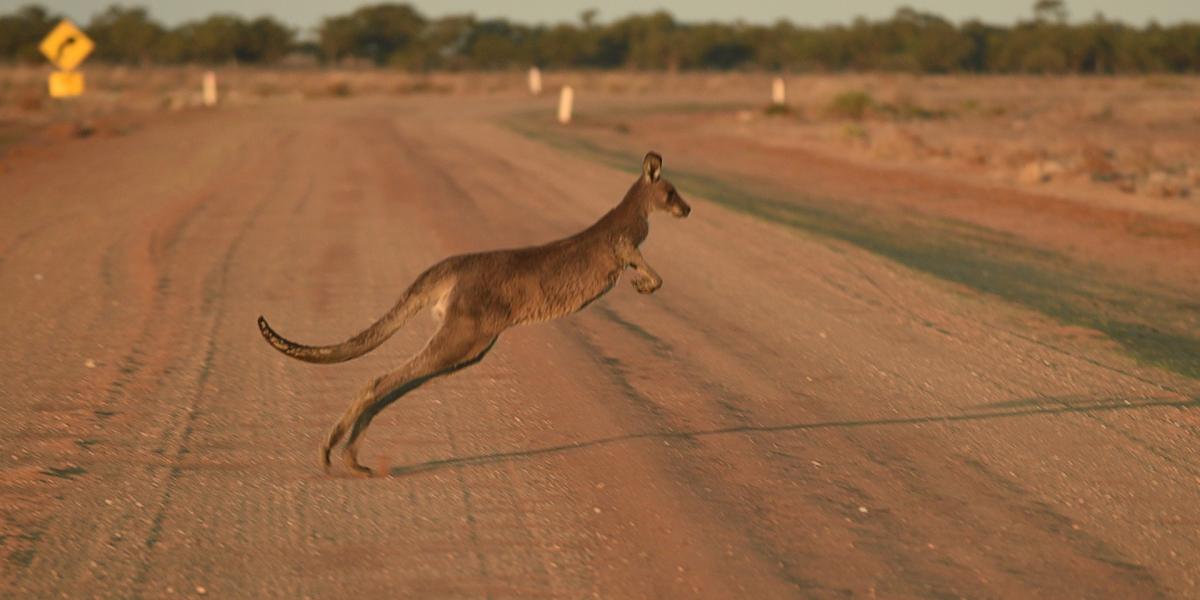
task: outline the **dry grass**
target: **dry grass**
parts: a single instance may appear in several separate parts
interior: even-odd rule
[[[773,74],[757,73],[547,72],[543,84],[549,95],[568,82],[583,96],[670,98],[672,103],[732,103],[754,108],[716,125],[774,143],[813,145],[875,161],[914,162],[935,168],[974,169],[991,177],[1039,185],[1054,181],[1081,182],[1129,193],[1169,197],[1189,197],[1200,184],[1200,79],[1164,76],[1109,78],[992,77],[881,75],[788,76],[788,103],[774,108],[767,101]],[[46,67],[0,67],[0,144],[18,139],[61,120],[67,111],[75,118],[104,120],[105,115],[189,109],[200,105],[201,67],[128,68],[91,65],[86,68],[88,94],[68,105],[45,98]],[[524,72],[414,74],[382,70],[269,69],[229,67],[217,69],[222,104],[241,105],[270,101],[413,94],[526,94]]]
[[[783,123],[746,111],[713,128],[774,144],[802,146],[867,160],[977,176],[1024,185],[1049,185],[1065,192],[1093,190],[1174,199],[1200,200],[1200,111],[1200,80],[1193,77],[932,77],[893,75],[798,76],[789,79],[790,102],[798,114],[810,116]]]

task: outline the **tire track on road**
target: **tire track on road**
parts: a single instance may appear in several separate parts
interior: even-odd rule
[[[162,526],[167,513],[171,508],[176,486],[183,469],[179,466],[184,456],[190,452],[189,444],[195,429],[197,411],[206,394],[218,349],[219,333],[225,323],[226,311],[217,310],[217,304],[225,295],[234,258],[247,234],[270,203],[277,200],[289,165],[282,157],[295,133],[282,135],[275,153],[275,176],[266,178],[272,185],[262,193],[264,197],[255,204],[229,243],[221,258],[204,281],[200,313],[209,312],[212,316],[212,323],[205,336],[206,345],[194,385],[195,392],[190,396],[184,408],[182,417],[171,420],[178,423],[176,427],[169,427],[160,448],[170,464],[161,485],[161,495],[154,504],[150,527],[142,542],[144,552],[138,563],[132,582],[135,587],[146,586],[151,565],[150,558],[162,535]],[[297,204],[307,202],[307,194],[302,194]],[[178,429],[178,433],[171,434],[170,429]]]
[[[122,441],[145,434],[135,426],[141,415],[123,415],[129,400],[129,392],[138,381],[150,379],[155,389],[184,358],[157,350],[163,341],[158,337],[156,323],[169,322],[183,316],[183,312],[168,305],[171,287],[165,272],[168,263],[174,259],[178,238],[186,233],[216,194],[214,186],[193,196],[192,202],[163,211],[167,218],[165,225],[150,229],[148,234],[133,238],[133,242],[145,241],[148,249],[158,243],[162,251],[156,266],[153,260],[147,264],[151,282],[149,306],[142,320],[142,328],[129,348],[113,366],[109,382],[99,384],[102,394],[99,402],[93,405],[87,432],[75,432],[76,437],[99,442],[77,450],[105,455],[114,451],[97,444],[114,439]],[[33,561],[18,582],[31,583],[30,574],[46,568],[57,571],[60,577],[69,578],[71,573],[87,567],[79,561],[72,564],[44,565],[37,561]],[[66,534],[53,524],[42,540],[42,544],[55,544],[100,526],[95,520],[79,527],[71,527],[72,533]],[[105,541],[96,536],[86,554],[95,555],[96,543],[123,543],[126,518],[118,518],[111,528],[112,532]],[[91,484],[86,480],[74,480],[69,489],[73,491]],[[129,446],[119,445],[118,449],[130,450]],[[89,478],[98,474],[88,473]]]
[[[695,492],[705,490],[703,507],[717,513],[703,521],[716,524],[746,541],[746,546],[758,555],[761,563],[774,571],[777,577],[798,590],[813,589],[815,584],[801,575],[797,563],[804,557],[779,553],[769,539],[761,535],[753,521],[742,514],[760,512],[761,508],[746,504],[750,499],[731,496],[725,489],[727,483],[706,466],[707,461],[700,456],[709,452],[698,437],[689,435],[672,422],[672,413],[640,391],[632,382],[622,361],[606,352],[593,333],[576,321],[570,319],[559,327],[567,338],[594,360],[601,370],[636,411],[643,415],[636,420],[643,424],[644,430],[658,432],[680,443],[664,460],[668,472],[674,471],[680,485]]]
[[[186,353],[164,351],[164,347],[178,347],[162,336],[163,323],[187,323],[187,307],[174,305],[176,293],[169,271],[179,265],[178,252],[182,238],[220,196],[218,182],[193,197],[193,201],[167,213],[177,215],[166,227],[149,236],[135,239],[147,239],[152,254],[153,296],[141,332],[135,337],[133,345],[116,366],[116,377],[107,385],[104,399],[94,410],[93,437],[108,438],[118,436],[135,440],[148,434],[138,426],[162,427],[158,434],[159,445],[151,451],[154,456],[169,458],[171,445],[169,441],[179,430],[171,425],[177,423],[181,412],[191,413],[195,411],[174,407],[165,426],[147,420],[157,407],[144,405],[142,411],[121,417],[128,401],[127,392],[138,380],[146,380],[150,389],[161,390],[173,375],[183,373],[190,356]],[[78,559],[70,565],[34,565],[35,569],[52,568],[60,580],[74,580],[77,584],[81,576],[101,586],[122,585],[120,571],[130,565],[127,559],[133,537],[128,535],[144,517],[147,504],[135,494],[127,504],[129,508],[119,512],[113,517],[79,526],[60,523],[56,530],[66,526],[72,531],[46,536],[47,541],[53,538],[62,544],[66,538],[90,539],[81,555],[94,557],[90,564]],[[156,462],[116,464],[117,469],[144,470],[144,478],[133,478],[141,485],[161,481],[163,466]],[[244,164],[240,172],[253,173],[257,163]],[[102,553],[97,549],[100,544],[107,544],[111,551]],[[118,550],[115,561],[111,558],[99,559],[102,554],[112,558],[114,549]],[[95,485],[82,480],[75,484],[81,491],[84,483]],[[125,476],[115,481],[130,481]],[[203,369],[200,377],[208,379]]]

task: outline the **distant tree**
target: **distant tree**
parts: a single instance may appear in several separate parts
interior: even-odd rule
[[[907,65],[914,71],[937,73],[944,73],[965,69],[974,49],[971,39],[945,19],[929,13],[922,13],[908,7],[901,7],[887,26],[894,30],[893,38],[897,44],[899,54],[904,58],[898,64]]]
[[[1037,74],[1062,74],[1068,70],[1068,59],[1060,49],[1050,46],[1036,46],[1023,54],[1020,60],[1020,71]]]
[[[1034,19],[1040,22],[1051,22],[1061,24],[1066,23],[1068,16],[1068,12],[1063,0],[1036,0],[1033,6]]]
[[[195,62],[215,64],[228,63],[269,63],[281,60],[293,46],[294,32],[272,18],[263,16],[248,22],[238,16],[230,14],[218,14],[201,21],[185,23],[165,34],[157,46],[157,54],[163,62]]]
[[[140,7],[128,8],[117,5],[113,5],[93,18],[86,29],[87,34],[96,42],[95,59],[114,62],[144,64],[154,61],[157,57],[158,47],[166,31],[162,25],[150,18],[146,9]]]
[[[61,18],[36,5],[25,5],[11,14],[0,16],[0,59],[24,62],[40,62],[45,60],[41,55],[37,47],[41,40],[57,23]]]
[[[1188,72],[1195,73],[1200,72],[1200,24],[1192,23],[1186,23],[1155,30],[1150,42],[1148,52],[1159,58],[1161,67],[1174,72]]]
[[[992,62],[992,55],[997,45],[997,39],[1002,30],[999,28],[987,25],[977,20],[973,20],[963,24],[959,29],[967,43],[969,48],[961,63],[962,69],[973,72],[987,72]]]
[[[1121,32],[1115,25],[1107,22],[1101,14],[1097,14],[1092,21],[1081,26],[1072,32],[1071,54],[1069,60],[1072,70],[1085,73],[1114,73],[1117,68],[1117,51]]]
[[[881,68],[881,58],[887,54],[891,41],[880,35],[880,27],[863,17],[856,17],[848,28],[835,34],[838,43],[844,46],[843,50],[845,63],[839,67],[857,70],[872,70]]]
[[[348,15],[325,19],[319,29],[321,46],[327,58],[336,61],[348,56],[353,56],[368,59],[378,65],[387,64],[395,55],[398,59],[412,45],[419,41],[426,24],[425,18],[408,4],[378,4],[360,7]]]
[[[597,37],[590,32],[580,30],[569,24],[559,24],[552,27],[535,30],[533,39],[534,49],[533,62],[541,66],[560,68],[576,67],[587,64],[594,49]]]
[[[217,14],[195,23],[183,26],[187,31],[189,42],[188,56],[191,60],[207,63],[227,63],[247,59],[242,46],[246,24],[238,16],[226,14]]]
[[[687,28],[679,43],[681,55],[681,67],[688,68],[728,70],[746,65],[754,57],[754,52],[748,41],[742,37],[744,32],[716,24],[704,24]]]
[[[467,68],[471,64],[469,58],[465,56],[472,33],[476,27],[476,19],[470,15],[450,15],[427,23],[419,38],[405,50],[392,56],[391,62],[396,65],[416,70]]]
[[[585,29],[589,29],[595,27],[598,14],[598,10],[594,8],[589,8],[581,11],[579,18]]]
[[[533,58],[532,46],[526,43],[531,36],[528,28],[510,23],[502,19],[491,19],[478,22],[465,43],[464,52],[474,66],[482,68],[496,68],[517,67],[530,64]]]
[[[854,50],[852,43],[852,35],[850,27],[842,25],[833,25],[820,31],[814,31],[804,39],[801,45],[802,56],[811,61],[814,66],[826,71],[839,71],[852,68]]]
[[[279,61],[292,49],[295,39],[295,34],[293,30],[270,17],[264,16],[255,19],[243,28],[237,53],[239,60],[247,62],[274,63]]]
[[[87,29],[97,42],[96,59],[124,63],[271,63],[298,49],[331,63],[351,59],[408,69],[506,69],[534,64],[552,68],[713,69],[751,68],[777,70],[1044,73],[1124,73],[1157,72],[1200,73],[1200,23],[1135,27],[1098,16],[1087,22],[1071,25],[1064,0],[1035,0],[1030,19],[1007,27],[971,21],[956,25],[942,17],[905,6],[883,21],[859,17],[849,23],[805,28],[783,20],[770,25],[680,22],[666,11],[636,14],[602,24],[595,9],[582,11],[577,22],[530,26],[497,18],[480,20],[468,14],[429,19],[407,4],[373,4],[322,20],[316,41],[297,46],[295,32],[268,16],[248,21],[235,15],[219,14],[168,29],[152,19],[146,9],[112,6],[93,18]],[[36,44],[60,18],[32,4],[0,16],[0,61],[41,61]]]
[[[641,69],[654,69],[675,68],[679,67],[681,51],[678,47],[677,26],[672,16],[664,10],[646,15],[633,15],[620,20],[612,24],[609,29],[616,37],[621,39],[626,50],[624,62],[625,66]]]
[[[612,68],[619,67],[625,64],[629,49],[629,40],[622,32],[610,27],[592,27],[585,30],[584,41],[586,48],[583,61],[579,66],[602,68]]]
[[[355,54],[357,41],[358,29],[354,19],[348,15],[325,18],[319,29],[319,47],[322,55],[325,59],[336,62]]]

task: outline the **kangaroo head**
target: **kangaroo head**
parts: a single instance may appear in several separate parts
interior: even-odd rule
[[[680,218],[686,217],[691,213],[691,208],[678,193],[674,185],[661,177],[662,167],[662,157],[654,152],[648,152],[644,159],[641,182],[648,195],[648,205],[651,210],[669,211],[674,216]]]

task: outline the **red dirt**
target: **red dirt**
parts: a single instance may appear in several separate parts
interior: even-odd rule
[[[394,474],[369,481],[320,473],[317,444],[360,386],[413,352],[432,328],[421,319],[364,359],[327,369],[290,361],[262,342],[253,321],[261,312],[291,338],[316,343],[340,340],[378,317],[421,268],[450,253],[547,241],[589,224],[622,196],[630,175],[554,151],[493,124],[493,117],[529,107],[524,100],[419,97],[290,103],[207,112],[153,124],[124,135],[64,142],[50,160],[19,157],[0,179],[0,373],[5,411],[0,420],[0,591],[21,596],[165,596],[204,593],[218,597],[929,597],[1194,597],[1200,593],[1200,538],[1192,515],[1200,500],[1198,384],[1133,362],[1104,344],[1028,312],[903,269],[868,253],[737,215],[689,194],[691,219],[657,219],[643,253],[666,281],[654,296],[640,296],[623,283],[586,311],[561,321],[510,330],[482,364],[423,388],[380,415],[368,436],[362,459]],[[1139,245],[1121,217],[1006,195],[984,201],[936,202],[937,209],[1002,224],[1032,212],[1053,224],[1026,234],[1049,243],[1059,226],[1072,241],[1089,229],[1129,252],[1196,252],[1192,226],[1157,220],[1165,245]],[[832,160],[802,178],[832,196],[860,183],[869,201],[932,203],[942,196],[969,197],[957,184],[882,172],[878,183]],[[667,179],[674,158],[698,162],[719,149],[732,168],[751,174],[787,162],[769,149],[663,136]]]

